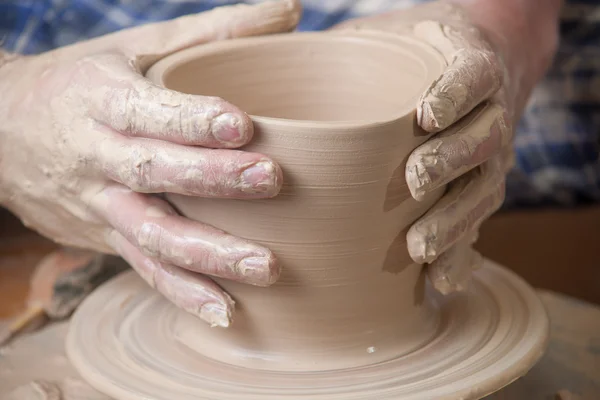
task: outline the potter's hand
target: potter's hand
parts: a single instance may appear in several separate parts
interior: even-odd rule
[[[406,178],[413,197],[418,200],[434,190],[448,184],[448,192],[430,211],[413,225],[407,235],[409,251],[415,262],[428,263],[428,273],[434,285],[443,293],[463,289],[468,282],[472,269],[482,264],[482,257],[471,248],[481,223],[500,207],[504,199],[505,175],[512,165],[512,141],[515,122],[519,118],[529,93],[548,67],[557,42],[556,30],[560,0],[545,1],[515,0],[454,0],[431,2],[425,5],[367,18],[349,21],[335,28],[379,30],[412,36],[432,46],[446,59],[447,65],[441,76],[423,93],[417,106],[417,122],[426,131],[438,134],[414,151],[407,161]]]
[[[252,123],[242,111],[218,98],[181,94],[154,85],[142,76],[152,62],[167,54],[192,45],[229,38],[289,31],[295,28],[300,15],[299,2],[292,0],[265,1],[255,6],[239,5],[128,30],[40,55],[23,57],[0,54],[0,203],[15,213],[29,226],[60,243],[123,256],[143,278],[177,305],[216,325],[228,325],[233,301],[213,282],[201,273],[258,285],[268,285],[278,278],[279,268],[270,250],[180,216],[164,200],[150,194],[164,192],[216,198],[267,198],[277,195],[281,184],[281,170],[265,155],[232,150],[250,141],[252,134]]]

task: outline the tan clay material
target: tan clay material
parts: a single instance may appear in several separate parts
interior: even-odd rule
[[[280,165],[284,173],[282,190],[276,198],[263,201],[214,201],[181,196],[168,197],[184,215],[269,247],[282,264],[282,273],[276,285],[261,289],[224,280],[218,281],[238,304],[233,325],[225,331],[212,330],[192,316],[176,321],[183,342],[197,352],[222,361],[256,369],[306,371],[355,367],[396,357],[417,347],[434,333],[437,319],[422,295],[422,266],[412,263],[406,249],[406,229],[436,201],[441,191],[419,203],[411,198],[404,178],[405,162],[411,151],[429,137],[415,127],[415,105],[421,93],[441,71],[444,64],[437,54],[411,40],[326,34],[298,34],[228,42],[182,52],[161,61],[149,71],[149,77],[171,89],[192,94],[202,93],[221,97],[254,115],[255,137],[246,150],[268,155]]]
[[[303,33],[222,42],[189,49],[163,59],[149,70],[149,79],[175,91],[221,97],[251,114],[256,134],[246,150],[268,155],[283,168],[283,187],[276,198],[265,200],[214,200],[172,195],[167,198],[186,216],[270,248],[283,266],[278,282],[266,289],[215,278],[236,304],[235,318],[228,314],[213,323],[227,329],[212,328],[190,313],[180,312],[133,275],[127,275],[88,300],[74,320],[68,343],[69,354],[81,374],[100,390],[119,399],[142,399],[145,392],[159,398],[261,399],[313,395],[323,398],[392,398],[403,392],[410,397],[424,392],[410,385],[427,380],[440,394],[460,393],[465,387],[447,388],[467,370],[463,363],[470,351],[479,351],[484,360],[488,355],[487,340],[492,334],[508,335],[509,322],[498,332],[493,331],[502,311],[495,310],[502,302],[483,288],[443,307],[440,299],[427,292],[424,266],[413,262],[407,249],[407,230],[441,197],[443,187],[418,202],[411,197],[405,179],[405,163],[412,150],[429,138],[416,124],[415,106],[421,94],[443,70],[445,63],[440,54],[413,39],[369,33]],[[519,354],[519,373],[540,355],[539,343],[546,326],[542,311],[531,338]],[[538,308],[534,299],[524,299],[516,294],[527,289],[505,276],[507,294],[512,289],[516,309]],[[153,287],[154,275],[138,270],[143,279]],[[446,361],[456,369],[455,375],[444,376]],[[490,383],[470,391],[484,393],[492,387]],[[521,330],[529,321],[520,310]],[[480,382],[493,380],[488,370]],[[480,369],[471,364],[470,376]],[[92,337],[95,346],[84,344]]]
[[[543,357],[526,375],[499,391],[485,398],[487,400],[520,400],[553,399],[557,393],[569,392],[577,395],[581,400],[600,398],[600,354],[590,343],[600,343],[600,306],[556,293],[536,289],[537,295],[547,310],[551,321],[549,346]],[[30,335],[25,335],[17,338],[10,347],[0,348],[0,399],[4,400],[3,396],[34,380],[52,381],[64,388],[66,383],[77,382],[78,392],[83,392],[85,388],[81,378],[69,362],[59,364],[52,361],[59,359],[66,359],[64,348],[70,320],[54,324]],[[486,260],[482,269],[474,273],[474,286],[478,288],[481,274],[487,274],[490,270],[490,262]],[[68,398],[63,400],[109,400],[110,398],[98,395],[80,398]],[[536,317],[531,319],[532,325],[540,320]],[[534,333],[531,329],[523,334]],[[319,399],[313,396],[310,400]],[[91,393],[89,387],[86,392]]]

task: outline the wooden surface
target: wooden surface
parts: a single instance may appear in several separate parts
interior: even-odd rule
[[[600,207],[578,209],[525,211],[498,214],[482,225],[480,237],[476,247],[488,258],[512,269],[535,287],[547,289],[595,303],[600,305],[600,257],[598,253],[600,246]]]
[[[527,375],[494,395],[488,396],[487,400],[600,400],[600,306],[579,300],[557,293],[545,291],[537,291],[547,310],[551,321],[551,338],[545,355]],[[566,393],[562,398],[555,395],[560,392]]]
[[[54,243],[35,234],[23,227],[18,220],[8,213],[0,208],[0,319],[5,319],[16,314],[23,309],[28,291],[29,279],[35,266],[42,258],[56,247]]]
[[[546,355],[527,376],[512,384],[500,392],[489,397],[490,400],[520,400],[555,399],[559,390],[565,393],[563,399],[600,400],[600,306],[589,302],[600,303],[600,272],[597,255],[594,251],[600,239],[600,208],[574,211],[501,214],[493,218],[483,228],[478,248],[488,257],[510,267],[535,286],[569,294],[571,297],[549,291],[540,291],[540,295],[548,310],[552,323],[552,338]],[[14,314],[23,308],[31,272],[38,261],[56,246],[52,243],[24,229],[15,219],[0,211],[0,320]],[[27,338],[34,351],[62,351],[62,337],[64,326],[55,327]],[[10,368],[18,368],[17,364],[5,362],[10,353],[4,349],[0,354],[0,389],[7,389],[6,382],[14,386],[21,382],[13,376]],[[48,368],[38,368],[32,377],[59,379],[62,375],[61,369],[49,365]],[[26,360],[21,367],[29,372],[32,360]],[[45,360],[67,360],[61,355],[56,358],[41,357]],[[54,349],[46,348],[50,343],[59,343]],[[573,297],[585,298],[590,302],[578,300]],[[67,371],[74,372],[63,362]]]

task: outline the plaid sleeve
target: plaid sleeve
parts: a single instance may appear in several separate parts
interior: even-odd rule
[[[556,60],[548,76],[538,85],[518,126],[516,138],[517,165],[508,177],[506,207],[553,205],[569,206],[600,201],[600,165],[598,161],[600,126],[600,21],[597,16],[600,12],[600,3],[596,0],[567,0],[561,20],[561,44]],[[208,10],[217,6],[240,3],[240,1],[218,0],[74,0],[68,1],[4,0],[0,2],[0,38],[5,49],[26,54],[35,54],[144,23],[171,19],[179,16]],[[323,30],[347,19],[386,11],[394,8],[407,7],[428,0],[304,0],[304,14],[299,26],[300,31]],[[260,0],[250,0],[245,3],[253,3]]]
[[[506,207],[550,205],[569,206],[600,201],[600,166],[599,162],[600,116],[600,21],[597,16],[600,12],[600,2],[593,0],[572,0],[566,2],[561,19],[561,43],[553,65],[548,75],[535,89],[524,115],[518,127],[516,138],[517,166],[508,177]]]
[[[82,0],[60,1],[18,0],[2,0],[0,4],[0,36],[4,41],[4,48],[24,54],[34,54],[145,23],[166,20],[189,14],[201,12],[220,6],[242,3],[257,3],[262,0],[235,1],[231,0]],[[324,30],[342,21],[359,16],[372,14],[401,6],[409,6],[427,0],[303,0],[304,12],[298,29],[302,31]]]

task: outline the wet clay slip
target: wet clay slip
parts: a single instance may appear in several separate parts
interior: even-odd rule
[[[278,197],[266,200],[213,200],[171,195],[167,197],[184,215],[269,247],[283,265],[281,277],[272,287],[262,288],[216,279],[237,303],[233,323],[229,328],[213,328],[169,303],[131,272],[105,285],[88,298],[73,318],[67,342],[68,355],[82,376],[97,389],[119,400],[158,399],[391,399],[476,398],[498,389],[528,370],[542,353],[548,329],[544,309],[529,287],[516,276],[488,263],[475,277],[472,290],[443,298],[428,288],[422,266],[411,261],[406,248],[406,230],[443,195],[443,188],[417,203],[410,195],[404,178],[405,162],[411,151],[429,138],[415,123],[417,98],[446,67],[440,54],[411,38],[370,33],[323,33],[299,33],[225,41],[188,49],[163,59],[151,68],[147,76],[160,85],[182,92],[222,97],[250,114],[255,125],[255,139],[243,149],[271,156],[283,169],[284,185]]]

